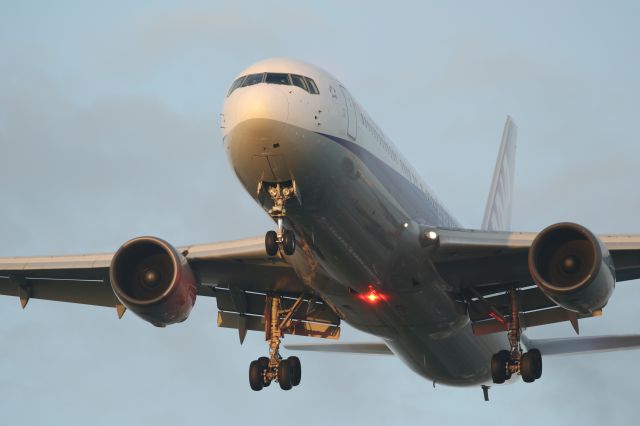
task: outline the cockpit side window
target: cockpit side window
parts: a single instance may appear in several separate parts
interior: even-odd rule
[[[257,84],[262,82],[263,81],[264,73],[260,73],[256,74],[253,74],[247,75],[241,86],[241,87],[245,87]]]
[[[285,73],[267,73],[265,81],[267,83],[272,84],[291,85],[291,83],[289,79],[289,75]]]
[[[236,89],[242,85],[242,83],[246,76],[242,76],[237,79],[234,82],[231,86],[227,95],[228,96]]]
[[[317,86],[313,79],[306,77],[305,78],[306,82],[309,89],[309,92],[312,94],[319,94],[319,91]]]
[[[305,81],[303,76],[292,74],[291,75],[291,80],[294,86],[300,87],[301,88],[306,91],[308,91],[308,89]]]

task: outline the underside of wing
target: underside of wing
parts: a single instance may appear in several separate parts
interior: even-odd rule
[[[575,224],[561,223],[549,227],[539,233],[530,233],[474,230],[424,229],[424,235],[437,235],[432,254],[434,266],[452,293],[458,295],[459,300],[468,304],[470,318],[477,334],[483,334],[504,331],[508,323],[511,310],[507,290],[518,289],[522,326],[529,327],[568,320],[578,332],[578,319],[600,315],[604,305],[613,291],[613,282],[640,279],[640,235],[593,235],[585,228]],[[574,288],[567,290],[547,282],[558,278],[564,269],[577,264],[584,265],[583,273],[576,267],[576,276],[580,277]],[[586,290],[589,282],[596,282],[592,289],[598,287],[600,291],[590,293]],[[564,272],[564,282],[571,283],[569,275]]]
[[[0,258],[0,294],[40,299],[71,302],[113,307],[119,302],[112,290],[109,273],[110,266],[114,253],[106,254],[13,258]],[[297,294],[308,291],[283,258],[266,256],[263,238],[250,238],[239,240],[212,244],[194,245],[175,249],[187,260],[197,279],[198,295],[215,296],[215,287],[237,287],[243,290],[265,292],[272,291]]]
[[[283,256],[268,256],[265,249],[264,238],[260,237],[210,244],[197,245],[175,248],[164,241],[153,237],[141,237],[125,243],[115,254],[18,258],[0,258],[0,294],[19,297],[24,308],[30,298],[104,306],[116,308],[120,317],[127,306],[144,319],[155,325],[162,326],[186,319],[197,295],[216,297],[219,310],[218,326],[238,329],[242,341],[247,330],[265,331],[270,307],[268,302],[277,295],[283,311],[296,307],[281,332],[308,336],[338,338],[340,320],[331,308],[306,287]]]
[[[438,236],[437,247],[433,255],[433,260],[440,274],[453,289],[462,289],[470,287],[483,288],[502,288],[513,284],[524,285],[533,283],[528,264],[529,249],[539,233],[440,229],[435,231]],[[599,235],[598,238],[610,253],[615,268],[616,282],[640,279],[640,235]]]
[[[112,290],[108,280],[108,270],[112,254],[98,254],[94,255],[60,256],[17,258],[0,258],[0,294],[19,297],[24,308],[30,298],[77,303],[109,307],[116,307],[119,303]]]

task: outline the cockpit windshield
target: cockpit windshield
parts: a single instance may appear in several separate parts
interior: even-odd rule
[[[264,77],[264,73],[260,73],[258,74],[251,74],[247,76],[246,77],[241,86],[241,87],[245,87],[257,84],[263,82]]]
[[[313,79],[301,75],[282,73],[257,73],[239,77],[239,78],[234,81],[230,88],[227,96],[231,95],[236,89],[262,83],[270,84],[289,85],[296,86],[311,94],[319,94],[318,87]]]
[[[287,85],[291,85],[291,82],[288,74],[278,73],[267,73],[266,76],[265,83],[276,84]]]

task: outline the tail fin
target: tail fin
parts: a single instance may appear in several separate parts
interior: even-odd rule
[[[509,230],[511,219],[511,206],[513,190],[513,182],[515,171],[515,159],[517,132],[517,127],[509,115],[507,117],[501,143],[494,172],[491,186],[481,227],[482,230],[505,231]]]

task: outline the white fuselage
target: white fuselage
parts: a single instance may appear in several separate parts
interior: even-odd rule
[[[226,150],[235,172],[248,193],[267,211],[271,207],[270,200],[259,196],[257,188],[264,183],[295,182],[300,197],[289,202],[285,226],[295,232],[299,245],[295,254],[286,258],[303,282],[324,298],[348,324],[383,338],[389,347],[415,371],[432,380],[457,386],[490,382],[489,359],[493,353],[506,346],[506,339],[500,336],[476,337],[471,331],[464,305],[453,299],[431,263],[428,250],[420,246],[418,236],[423,226],[456,228],[460,226],[431,193],[419,175],[340,82],[321,69],[296,61],[281,59],[261,61],[244,71],[237,77],[264,75],[261,82],[235,88],[225,99],[221,125]],[[356,296],[372,286],[386,296],[379,304],[371,305]],[[278,73],[289,75],[289,84],[298,76],[307,77],[304,87],[274,83]],[[317,86],[317,94],[311,85]]]

